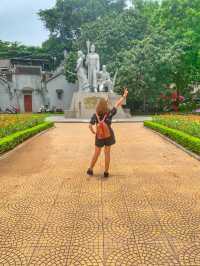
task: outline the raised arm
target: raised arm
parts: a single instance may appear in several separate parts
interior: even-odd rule
[[[116,108],[120,107],[123,103],[123,102],[127,97],[128,93],[128,89],[126,87],[124,90],[123,96],[116,102],[115,106]]]

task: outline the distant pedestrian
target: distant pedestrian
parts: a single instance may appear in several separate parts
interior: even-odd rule
[[[110,155],[111,145],[115,144],[115,137],[113,129],[111,128],[112,118],[117,112],[117,108],[121,106],[123,102],[126,98],[128,94],[128,90],[127,87],[124,91],[123,95],[116,103],[114,107],[110,110],[109,111],[108,105],[108,101],[103,98],[100,99],[96,107],[96,112],[91,118],[89,126],[90,131],[95,135],[95,150],[89,169],[87,170],[87,174],[89,175],[93,175],[93,169],[96,163],[101,152],[101,148],[105,146],[104,150],[105,154],[105,166],[104,177],[109,177]],[[96,130],[92,127],[96,124]]]

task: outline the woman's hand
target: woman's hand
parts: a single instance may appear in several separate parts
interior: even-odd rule
[[[124,90],[123,96],[125,99],[128,95],[128,89],[126,87]]]
[[[128,94],[128,90],[126,87],[124,90],[123,96],[121,96],[121,98],[116,102],[115,107],[117,108],[123,104],[125,98],[126,98]]]
[[[92,125],[90,124],[89,123],[89,128],[91,132],[95,135],[96,135],[96,132],[94,130]]]

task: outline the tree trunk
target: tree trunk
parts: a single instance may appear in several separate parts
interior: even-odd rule
[[[144,93],[143,98],[143,111],[145,114],[146,110],[146,95]]]

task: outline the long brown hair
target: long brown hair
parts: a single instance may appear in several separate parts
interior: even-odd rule
[[[106,99],[104,98],[100,98],[97,104],[96,109],[96,113],[99,115],[105,115],[108,111],[109,113],[108,103]]]

